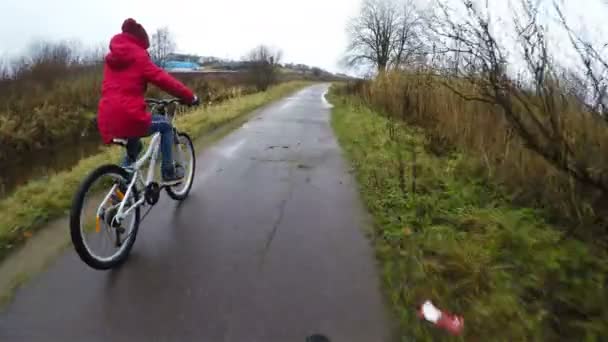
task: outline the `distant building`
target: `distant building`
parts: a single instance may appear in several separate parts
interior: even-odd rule
[[[164,69],[171,72],[185,72],[200,71],[203,69],[198,63],[187,61],[169,60],[164,63]]]
[[[186,54],[171,53],[167,55],[167,60],[176,61],[186,62],[199,63],[200,57],[196,55]]]
[[[201,65],[207,65],[220,63],[221,61],[219,58],[215,57],[203,56],[205,57],[199,57],[198,63]]]

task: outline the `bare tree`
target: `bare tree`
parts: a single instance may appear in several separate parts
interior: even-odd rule
[[[583,184],[600,190],[608,195],[608,177],[593,167],[593,156],[580,150],[580,143],[574,137],[583,137],[568,125],[565,112],[570,105],[580,105],[563,96],[563,90],[560,80],[560,71],[549,51],[546,27],[539,22],[539,3],[528,0],[520,0],[520,11],[513,12],[513,22],[517,39],[516,46],[522,55],[526,73],[518,82],[507,70],[508,58],[494,31],[495,27],[487,10],[480,1],[460,0],[465,16],[461,18],[443,2],[438,2],[439,13],[429,23],[429,31],[433,33],[437,54],[459,56],[457,73],[444,72],[436,78],[454,92],[465,99],[483,102],[500,107],[506,120],[528,149],[536,153],[557,168]],[[603,115],[605,106],[606,81],[602,76],[608,75],[608,66],[597,51],[591,44],[579,38],[569,30],[573,44],[581,56],[585,69],[585,79],[578,81],[593,90],[592,101],[585,99],[579,104],[588,103],[593,112]],[[439,57],[435,69],[449,66]],[[456,77],[449,79],[444,78],[448,74]],[[562,14],[563,25],[568,27]],[[463,82],[469,83],[467,87],[462,86]],[[556,3],[557,12],[561,13]]]
[[[348,47],[348,54],[347,58],[348,64],[353,65],[365,63],[370,63],[377,67],[378,71],[382,72],[386,70],[391,60],[391,56],[396,49],[395,43],[398,35],[399,21],[398,8],[395,2],[391,0],[365,0],[359,16],[353,19],[349,26],[350,43]]]
[[[88,65],[97,65],[103,63],[105,57],[108,51],[107,47],[103,44],[100,43],[92,46],[87,49],[83,52],[83,56],[81,58],[83,64]]]
[[[351,66],[366,64],[372,64],[379,72],[383,72],[392,66],[401,66],[412,60],[422,49],[423,45],[419,35],[420,23],[420,17],[413,0],[365,0],[359,15],[351,20],[348,29],[350,38],[346,59],[346,63]]]
[[[167,57],[176,50],[176,44],[173,36],[168,27],[158,28],[151,38],[150,56],[155,63],[161,67],[164,67],[167,61]]]
[[[426,46],[421,30],[423,29],[423,19],[420,13],[417,9],[413,0],[406,0],[402,5],[399,20],[395,44],[394,59],[393,64],[400,67],[411,64],[425,52]]]
[[[608,44],[605,44],[601,49],[597,49],[590,41],[583,38],[572,29],[568,23],[558,3],[554,1],[554,5],[563,26],[569,34],[569,38],[580,59],[583,68],[582,72],[586,77],[581,77],[576,74],[571,74],[570,80],[577,82],[579,92],[576,97],[586,105],[589,110],[600,115],[608,122],[608,58],[605,57]]]
[[[0,81],[3,81],[10,80],[12,76],[11,63],[11,62],[8,56],[0,56]]]
[[[56,42],[40,41],[35,41],[29,45],[29,51],[28,55],[32,64],[49,64],[68,65],[74,61],[77,56],[76,51],[75,44],[67,41]]]
[[[35,41],[30,44],[28,50],[28,56],[18,63],[13,65],[15,70],[19,75],[14,75],[18,78],[24,77],[41,83],[48,86],[56,79],[61,76],[68,74],[71,69],[70,66],[78,65],[81,46],[78,42],[61,41],[57,42],[41,41]]]
[[[260,91],[264,91],[272,84],[276,83],[278,76],[278,71],[282,55],[282,51],[268,47],[269,46],[261,45],[251,51],[246,58],[245,58],[249,65],[249,72],[251,80]]]

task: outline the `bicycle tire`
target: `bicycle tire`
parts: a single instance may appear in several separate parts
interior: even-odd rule
[[[187,143],[189,152],[190,152],[192,160],[192,168],[187,176],[189,179],[184,181],[188,182],[187,183],[186,188],[178,193],[179,192],[174,191],[172,187],[165,188],[168,195],[172,199],[177,201],[181,201],[185,200],[188,196],[193,185],[195,172],[196,172],[196,154],[194,149],[194,145],[191,139],[188,134],[180,132],[178,135],[178,139],[184,139]]]
[[[140,208],[135,208],[135,222],[131,233],[127,240],[122,243],[126,244],[120,253],[110,259],[105,261],[98,258],[91,254],[86,245],[81,229],[81,214],[86,196],[90,188],[97,180],[106,175],[116,175],[127,181],[129,177],[127,171],[116,165],[103,165],[91,172],[81,184],[73,199],[70,214],[70,233],[72,242],[77,253],[83,262],[92,268],[98,270],[107,270],[118,267],[125,262],[135,242],[140,222]],[[137,201],[139,196],[135,187],[132,192],[134,201]]]

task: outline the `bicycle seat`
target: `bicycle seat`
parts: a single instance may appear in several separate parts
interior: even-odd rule
[[[121,139],[115,138],[113,139],[112,140],[112,144],[118,145],[123,147],[127,147],[128,142],[127,139]]]

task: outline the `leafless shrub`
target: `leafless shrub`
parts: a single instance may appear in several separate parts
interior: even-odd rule
[[[249,65],[249,73],[251,81],[259,91],[265,91],[268,87],[277,82],[278,78],[279,69],[282,53],[280,50],[274,49],[264,45],[260,45],[251,51],[245,58]]]

